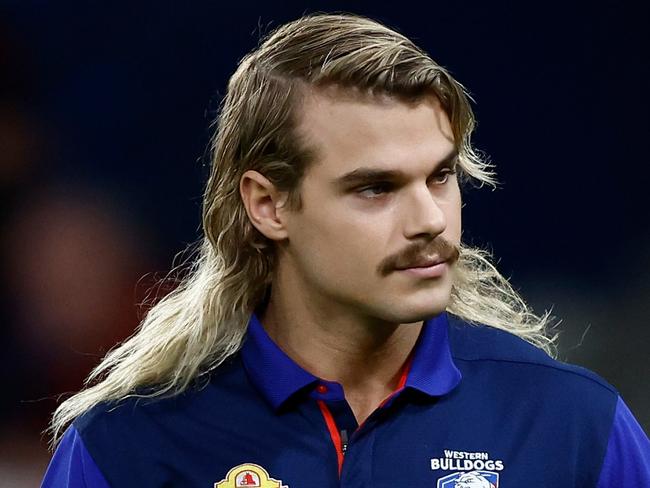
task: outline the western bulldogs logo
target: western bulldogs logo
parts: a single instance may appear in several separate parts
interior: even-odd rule
[[[436,488],[499,488],[499,473],[505,469],[504,460],[492,458],[488,452],[460,451],[444,449],[442,455],[431,459],[431,470],[436,471],[446,471],[452,473],[438,478]]]
[[[451,474],[439,479],[437,484],[437,488],[498,488],[498,481],[499,477],[498,473],[487,471],[472,471],[470,472],[459,472]]]

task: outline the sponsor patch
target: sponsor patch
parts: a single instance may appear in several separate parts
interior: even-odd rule
[[[214,488],[289,488],[288,486],[282,485],[282,481],[271,478],[265,469],[258,465],[250,463],[246,463],[237,466],[229,470],[229,471],[224,479],[214,484]]]

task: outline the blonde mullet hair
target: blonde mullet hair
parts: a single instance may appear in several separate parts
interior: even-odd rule
[[[181,284],[149,311],[133,336],[107,354],[86,380],[85,388],[62,403],[55,411],[49,430],[54,447],[68,424],[100,402],[118,401],[132,395],[152,397],[175,395],[189,388],[240,349],[251,314],[266,296],[274,267],[274,245],[251,225],[239,193],[239,181],[245,170],[254,169],[265,175],[279,190],[288,192],[290,207],[301,210],[300,183],[305,172],[316,159],[317,151],[303,142],[296,131],[301,101],[308,90],[333,86],[359,93],[391,96],[414,102],[428,95],[436,95],[450,118],[458,151],[460,182],[494,186],[495,180],[490,167],[474,150],[470,141],[475,122],[466,91],[450,74],[404,36],[372,20],[351,14],[312,14],[285,25],[272,32],[257,49],[244,57],[230,80],[217,121],[212,147],[212,168],[204,196],[203,227],[205,236]],[[554,339],[547,336],[548,314],[538,318],[492,264],[486,251],[461,246],[448,312],[470,322],[504,329],[551,353]]]

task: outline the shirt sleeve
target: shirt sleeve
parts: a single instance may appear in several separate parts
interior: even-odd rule
[[[75,427],[69,427],[57,448],[44,476],[41,488],[110,488],[108,483],[85,447],[82,439]]]
[[[626,486],[645,486],[650,487],[650,441],[637,421],[623,400],[619,396],[616,408],[614,419],[598,484],[598,488],[612,488]]]

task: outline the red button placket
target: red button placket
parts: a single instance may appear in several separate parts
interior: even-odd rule
[[[328,431],[336,452],[338,467],[338,473],[340,478],[342,472],[344,457],[348,441],[347,436],[347,432],[339,430],[333,415],[324,400],[317,400],[318,405],[326,424]],[[395,391],[382,401],[378,409],[382,408],[404,389],[407,379],[411,364],[411,358],[410,356],[403,368]],[[326,385],[320,384],[316,387],[316,391],[321,394],[327,393],[328,389]],[[359,431],[365,423],[365,419],[357,428],[355,432]],[[345,438],[341,437],[343,432]]]

